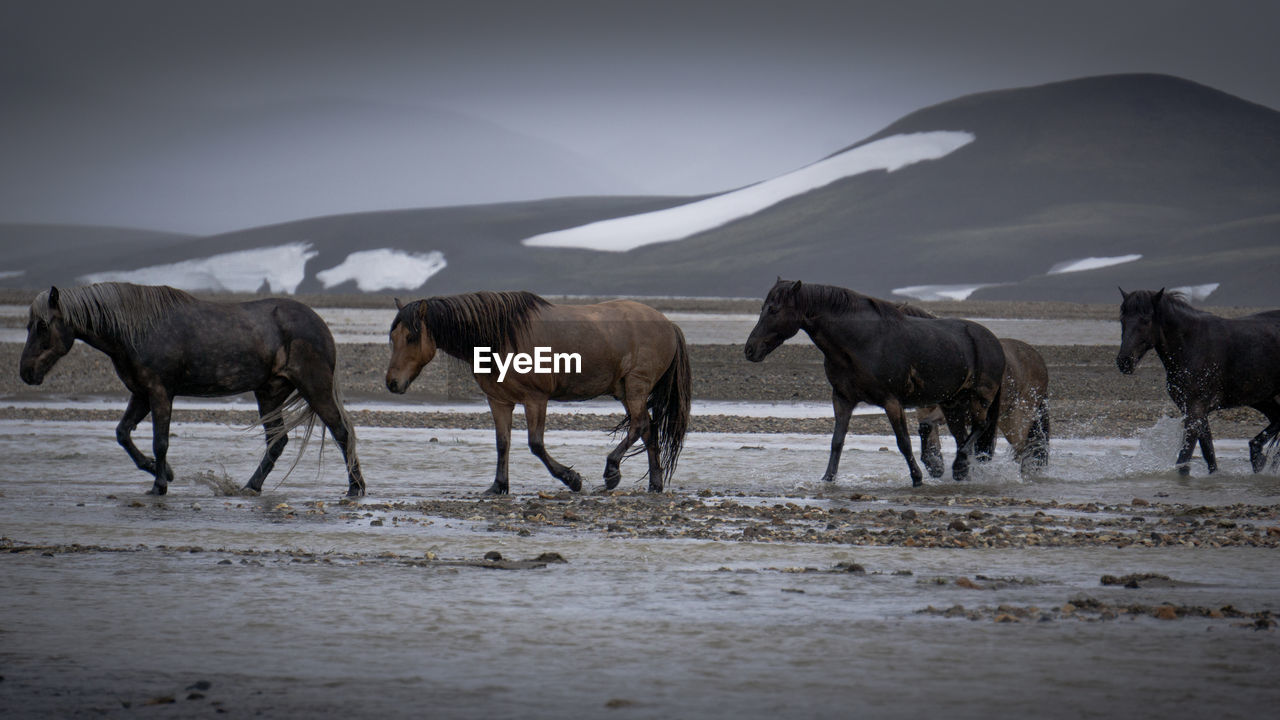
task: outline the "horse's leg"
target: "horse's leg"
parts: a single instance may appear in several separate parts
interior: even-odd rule
[[[1280,432],[1280,404],[1274,399],[1270,399],[1252,406],[1267,417],[1270,424],[1249,442],[1250,459],[1253,472],[1258,473],[1264,469],[1266,462],[1266,457],[1263,450],[1266,444]]]
[[[936,406],[926,414],[918,411],[918,427],[921,449],[921,459],[931,477],[938,478],[944,474],[945,468],[941,449],[940,432],[938,425],[942,418],[941,410]]]
[[[485,494],[507,494],[509,490],[508,472],[512,419],[514,404],[498,401],[490,397],[488,401],[495,426],[497,456],[497,464],[494,483],[485,491]]]
[[[841,457],[844,443],[852,413],[858,403],[847,398],[839,391],[833,388],[832,399],[834,414],[834,424],[828,464],[822,480],[826,482],[833,482],[836,478]]]
[[[642,389],[642,384],[627,377],[624,381],[624,392],[623,403],[628,419],[625,435],[616,447],[608,454],[603,476],[606,489],[614,489],[621,480],[619,465],[629,449],[641,436],[645,436],[650,454],[650,490],[654,491],[654,477],[652,476],[653,454],[656,450],[655,443],[649,440],[650,419],[647,410],[647,390]],[[657,478],[657,491],[661,490],[661,474]]]
[[[1211,428],[1206,418],[1199,440],[1202,454],[1210,474],[1217,472],[1216,456],[1213,443]]]
[[[661,453],[658,421],[654,418],[647,417],[649,412],[645,411],[645,416],[647,420],[646,431],[643,436],[647,454],[649,467],[649,492],[659,492],[663,491],[664,470],[661,464]]]
[[[579,492],[582,487],[582,479],[579,473],[571,468],[560,463],[550,456],[544,445],[544,437],[547,401],[543,399],[528,400],[524,403],[528,432],[528,445],[533,455],[539,459],[553,476],[560,480],[573,492]]]
[[[975,437],[973,450],[976,459],[979,463],[990,462],[994,456],[998,427],[998,422],[990,422],[989,414],[994,412],[998,413],[998,407],[993,403],[986,403],[976,396],[972,403],[971,415],[974,420],[974,429]]]
[[[143,418],[151,412],[150,403],[145,395],[135,393],[131,397],[125,412],[116,429],[116,436],[118,443],[122,446],[138,468],[155,476],[156,466],[154,460],[146,457],[137,447],[132,440],[131,434]]]
[[[1190,472],[1190,461],[1196,445],[1208,431],[1208,421],[1205,413],[1196,408],[1188,407],[1184,420],[1184,438],[1178,455],[1175,464],[1179,473],[1187,476]],[[1216,470],[1216,462],[1213,457],[1211,439],[1209,445],[1209,454],[1205,459],[1211,473]]]
[[[245,485],[245,489],[260,493],[265,478],[272,469],[288,442],[287,434],[280,434],[273,443],[271,435],[283,425],[283,420],[278,417],[262,421],[267,446],[260,464]],[[286,387],[282,390],[260,389],[255,392],[260,417],[264,417],[278,409],[288,397],[290,389]]]
[[[969,466],[969,456],[973,451],[973,443],[976,438],[975,430],[970,430],[967,423],[968,415],[962,410],[954,410],[947,411],[944,407],[944,414],[949,429],[956,443],[956,456],[952,466],[953,481],[960,482],[967,479]]]
[[[175,475],[166,460],[172,409],[172,398],[164,388],[152,388],[150,401],[153,429],[153,450],[155,466],[155,480],[148,494],[163,495],[167,494],[167,487]]]
[[[904,409],[896,398],[890,397],[886,402],[884,408],[895,435],[898,447],[907,462],[913,486],[917,487],[923,484],[923,474],[915,460]]]
[[[366,487],[355,450],[354,431],[344,410],[339,404],[332,371],[325,359],[304,344],[293,343],[290,361],[297,367],[291,380],[311,409],[326,426],[341,451],[348,474],[348,497],[365,496]]]

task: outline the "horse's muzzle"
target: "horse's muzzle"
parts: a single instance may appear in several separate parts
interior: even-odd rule
[[[22,367],[20,370],[20,377],[25,384],[32,385],[40,385],[43,381],[43,373],[38,373],[34,367]]]
[[[1129,375],[1134,372],[1136,365],[1134,358],[1130,356],[1118,356],[1116,359],[1116,363],[1119,370],[1122,374]]]
[[[408,384],[406,383],[402,385],[397,379],[388,377],[386,380],[387,389],[391,392],[397,394],[404,394],[407,390]]]

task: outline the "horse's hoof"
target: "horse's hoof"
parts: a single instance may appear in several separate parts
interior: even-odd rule
[[[830,473],[826,473],[821,477],[821,481],[825,483],[830,483],[835,482],[836,478],[835,474]]]
[[[606,473],[604,476],[605,490],[611,490],[617,487],[621,480],[621,472],[615,471],[612,473]]]
[[[1180,476],[1189,476],[1191,471],[1191,470],[1188,464],[1177,465],[1177,471]]]
[[[912,485],[914,487],[922,487],[924,484],[922,480],[914,480],[913,478]]]
[[[351,487],[345,495],[350,498],[357,497],[362,497],[366,495],[364,487]]]
[[[503,495],[508,494],[509,490],[508,486],[501,485],[495,482],[482,493],[485,495]]]
[[[145,493],[149,495],[162,496],[167,494],[167,485],[154,485]]]
[[[580,492],[582,488],[582,476],[571,468],[566,468],[561,479],[564,484],[573,492]]]

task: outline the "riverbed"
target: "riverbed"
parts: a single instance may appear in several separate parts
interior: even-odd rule
[[[29,422],[0,420],[0,451],[8,471],[0,500],[1,555],[0,704],[14,716],[525,717],[968,717],[1253,717],[1279,701],[1280,644],[1272,617],[1279,612],[1280,476],[1250,474],[1243,440],[1219,439],[1220,474],[1182,477],[1168,469],[1180,433],[1176,420],[1163,421],[1132,438],[1055,438],[1051,469],[1042,477],[1024,480],[1004,453],[960,485],[946,476],[913,490],[890,436],[851,436],[837,483],[821,483],[829,438],[820,434],[692,433],[668,493],[645,494],[642,457],[625,461],[619,492],[568,494],[518,443],[512,455],[510,498],[479,497],[493,476],[492,433],[450,428],[361,428],[360,449],[370,496],[349,502],[335,448],[314,443],[286,479],[292,445],[261,496],[231,495],[256,465],[261,437],[218,422],[175,424],[170,457],[178,476],[166,497],[145,496],[151,480],[131,466],[107,421]],[[611,443],[608,433],[563,431],[548,436],[549,451],[594,480]]]

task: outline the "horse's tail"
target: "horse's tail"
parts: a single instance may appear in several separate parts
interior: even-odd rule
[[[311,440],[319,416],[303,395],[296,388],[279,407],[261,416],[258,421],[261,426],[278,421],[280,423],[267,431],[267,442],[270,446],[278,439],[301,427],[303,431],[297,454],[286,473],[277,484],[277,488],[296,468]],[[354,424],[347,413],[340,388],[336,382],[332,385],[332,399],[348,435],[347,445],[346,468],[349,474],[358,463],[356,451],[357,438]],[[325,436],[322,431],[320,454],[323,461]]]
[[[1039,398],[1036,406],[1035,415],[1027,433],[1025,452],[1021,462],[1024,472],[1039,472],[1048,466],[1050,449],[1050,422],[1047,399]]]
[[[672,327],[676,335],[677,345],[675,354],[669,366],[649,394],[648,403],[657,431],[663,478],[650,478],[651,485],[662,483],[671,478],[675,470],[689,424],[691,404],[691,375],[689,355],[685,338],[680,328],[673,323]]]

